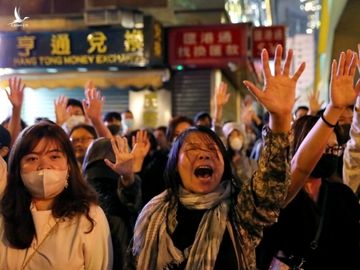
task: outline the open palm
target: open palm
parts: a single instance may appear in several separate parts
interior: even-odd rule
[[[249,81],[244,81],[244,83],[250,91],[254,94],[257,99],[269,112],[271,114],[279,115],[291,113],[295,100],[295,93],[296,83],[305,68],[305,63],[302,63],[292,77],[289,75],[293,54],[292,50],[289,49],[283,69],[281,66],[281,61],[283,49],[281,45],[277,45],[275,53],[275,71],[273,76],[270,70],[268,52],[264,49],[262,53],[262,62],[264,77],[264,86],[262,90]]]
[[[354,104],[356,97],[359,93],[360,89],[360,79],[354,87],[353,81],[355,73],[357,62],[358,64],[357,54],[351,51],[352,50],[347,50],[346,55],[343,51],[340,55],[339,62],[338,65],[336,61],[337,60],[333,60],[331,71],[330,94],[330,101],[332,105],[337,108],[344,108],[350,105]]]

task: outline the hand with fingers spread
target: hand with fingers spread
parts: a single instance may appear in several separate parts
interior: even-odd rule
[[[143,162],[150,149],[150,144],[148,136],[146,130],[138,130],[135,137],[134,135],[132,138],[132,144],[133,148],[131,153],[133,154],[134,158],[133,172],[136,173],[140,171],[141,171]]]
[[[61,126],[64,123],[70,118],[70,115],[67,109],[68,98],[65,96],[59,96],[54,102],[55,111],[56,119],[56,123]]]
[[[12,112],[9,123],[8,128],[9,131],[11,135],[11,144],[12,146],[21,130],[21,110],[23,102],[25,85],[19,77],[13,77],[8,80],[10,90],[9,92],[5,91],[7,95],[8,99],[12,105]]]
[[[6,92],[8,98],[14,108],[21,108],[23,103],[23,100],[25,85],[19,77],[13,77],[8,80],[9,84],[10,91],[8,92]]]
[[[86,84],[85,91],[85,98],[82,102],[86,117],[89,119],[100,137],[112,138],[112,135],[109,129],[107,128],[102,120],[102,116],[103,108],[105,101],[105,97],[102,96],[100,92],[95,88],[93,83],[90,81]]]
[[[345,53],[343,51],[340,55],[339,62],[334,59],[332,63],[331,69],[330,90],[330,106],[339,109],[343,110],[348,106],[354,104],[356,96],[359,94],[360,88],[360,80],[358,80],[355,86],[353,82],[355,74],[356,67],[358,63],[358,55],[350,50]]]
[[[281,45],[277,45],[275,53],[275,72],[273,76],[270,70],[268,52],[264,49],[261,54],[262,58],[262,63],[264,78],[264,86],[262,90],[249,81],[244,81],[245,86],[246,86],[263,106],[269,111],[270,116],[269,127],[275,132],[285,132],[290,130],[291,113],[295,100],[295,92],[296,84],[305,67],[305,63],[301,64],[293,76],[291,77],[289,73],[291,64],[292,64],[293,51],[289,50],[285,60],[284,68],[281,67],[281,61],[283,49]]]
[[[89,88],[85,89],[85,94],[86,100],[83,100],[83,107],[86,115],[92,122],[95,121],[101,121],[102,117],[102,113],[103,107],[105,101],[105,97],[101,96],[101,93],[95,88]]]
[[[215,103],[217,107],[221,107],[225,105],[228,101],[230,96],[230,94],[228,91],[228,86],[225,82],[221,82],[217,89],[215,91]]]
[[[230,95],[230,93],[228,91],[228,86],[225,82],[221,82],[219,86],[216,88],[214,98],[215,109],[214,113],[213,124],[214,127],[220,124],[222,120],[222,116],[223,106],[228,102]]]
[[[314,91],[313,89],[308,95],[309,106],[309,110],[308,114],[311,115],[316,115],[318,111],[320,111],[322,104],[323,106],[324,101],[319,102],[319,96],[320,92],[318,91]]]
[[[133,166],[134,162],[134,155],[131,153],[129,151],[127,140],[125,137],[116,136],[111,139],[112,148],[114,152],[115,158],[115,163],[113,163],[107,159],[104,160],[105,164],[112,169],[112,170],[122,177],[120,179],[122,186],[126,187],[130,185],[134,182]]]

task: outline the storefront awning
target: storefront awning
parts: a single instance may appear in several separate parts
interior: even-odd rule
[[[67,88],[65,89],[82,88],[91,79],[97,88],[105,89],[110,87],[127,88],[131,88],[142,89],[147,87],[155,89],[162,87],[164,81],[168,79],[168,71],[164,69],[160,70],[154,70],[114,71],[94,71],[80,72],[76,71],[68,72],[70,71],[54,73],[38,73],[24,74],[14,73],[1,76],[0,87],[6,87],[8,84],[8,78],[16,76],[20,77],[25,82],[26,86],[34,89],[41,88]]]

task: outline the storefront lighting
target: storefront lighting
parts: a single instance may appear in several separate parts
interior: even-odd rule
[[[5,75],[11,74],[14,73],[14,70],[10,68],[0,68],[0,76]]]
[[[54,68],[48,68],[47,67],[46,72],[51,73],[57,73],[58,71],[58,69]]]
[[[107,69],[110,71],[118,71],[119,69],[119,68],[115,66],[111,66]]]

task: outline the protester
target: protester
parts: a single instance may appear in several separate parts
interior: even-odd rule
[[[194,116],[194,120],[193,121],[195,125],[199,125],[204,126],[210,129],[212,126],[212,119],[209,113],[205,112],[201,111],[203,112],[199,112]]]
[[[292,50],[287,56],[283,74],[280,67],[282,48],[277,46],[275,61],[276,70],[275,75],[271,76],[266,49],[262,53],[265,78],[265,86],[263,92],[249,82],[244,82],[270,113],[270,124],[263,129],[264,141],[264,150],[260,159],[259,168],[248,183],[235,183],[232,179],[231,167],[224,146],[214,132],[201,126],[187,129],[178,135],[169,154],[169,160],[165,171],[169,188],[158,196],[152,199],[143,209],[136,223],[134,232],[133,251],[138,269],[211,269],[220,267],[226,269],[255,269],[255,246],[260,240],[263,227],[276,221],[278,211],[286,196],[286,192],[290,179],[290,138],[289,134],[292,108],[295,100],[295,89],[296,83],[304,68],[303,63],[293,77],[288,76],[292,58]]]
[[[97,134],[95,130],[92,126],[85,124],[80,124],[75,126],[71,129],[69,133],[69,137],[74,149],[75,155],[80,166],[81,167],[82,166],[85,154],[91,143],[97,138]]]
[[[264,232],[264,237],[257,250],[258,269],[283,269],[279,266],[286,264],[292,269],[360,269],[360,206],[355,195],[347,186],[341,183],[330,182],[329,178],[336,169],[338,160],[342,153],[343,147],[339,145],[334,131],[328,142],[324,153],[309,177],[303,188],[289,205],[281,211],[278,222]],[[303,139],[320,117],[306,115],[294,122],[294,146],[296,151]]]
[[[174,116],[169,122],[168,129],[167,127],[167,132],[166,136],[169,143],[170,144],[172,144],[181,133],[188,128],[194,125],[193,120],[185,116]]]
[[[131,133],[131,132],[134,128],[134,123],[135,125],[133,113],[129,110],[128,110],[121,112],[121,116],[122,122],[121,120],[122,128],[122,135],[126,136],[127,135]]]
[[[126,260],[126,256],[136,218],[141,206],[141,190],[140,186],[141,180],[138,176],[133,173],[133,168],[134,156],[128,151],[126,139],[122,138],[116,137],[114,145],[108,138],[100,138],[95,140],[87,152],[83,164],[83,173],[86,179],[95,189],[98,193],[101,207],[103,208],[109,223],[113,247],[114,260],[113,269],[129,269],[128,260]],[[106,165],[105,160],[108,160],[115,164],[116,171]],[[147,146],[141,141],[136,141],[137,147]]]
[[[109,112],[107,112],[104,116],[103,121],[104,123],[110,131],[112,135],[121,135],[122,133],[121,117],[120,113],[113,111]]]
[[[41,122],[26,129],[20,134],[11,151],[8,165],[9,167],[7,183],[1,202],[0,231],[0,269],[112,269],[112,247],[108,223],[102,210],[97,204],[97,197],[95,193],[82,177],[70,142],[66,134],[58,125],[47,122]]]
[[[232,165],[233,173],[235,175],[242,181],[248,181],[257,167],[257,162],[247,157],[246,152],[246,134],[244,128],[244,126],[234,122],[227,122],[223,127],[223,132],[226,139],[226,145],[227,153]]]

